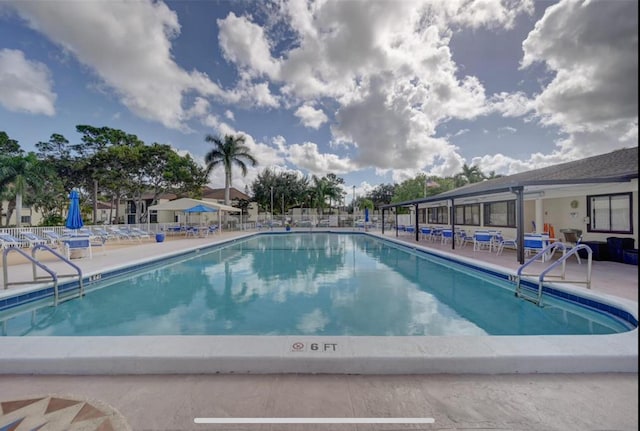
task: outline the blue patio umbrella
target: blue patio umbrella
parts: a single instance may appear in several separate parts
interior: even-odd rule
[[[84,224],[82,218],[80,210],[79,195],[76,190],[72,190],[69,197],[70,199],[70,204],[65,226],[67,229],[77,230],[83,227]]]
[[[365,216],[365,222],[369,222],[369,209],[367,208],[366,207],[364,212]]]

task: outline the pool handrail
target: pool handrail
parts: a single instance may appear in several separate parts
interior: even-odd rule
[[[15,282],[9,283],[8,278],[8,267],[7,254],[10,252],[15,251],[22,255],[34,264],[41,268],[51,276],[53,281],[54,295],[54,305],[57,305],[58,299],[58,278],[56,272],[47,267],[47,266],[36,260],[21,249],[14,247],[10,247],[3,250],[3,273],[4,289],[8,289],[9,284],[32,284],[32,281],[22,282]]]
[[[538,254],[544,253],[548,249],[554,248],[554,245],[563,250],[563,255],[556,261],[547,266],[538,276],[538,291],[536,299],[522,294],[520,281],[522,276],[532,276],[536,274],[526,274],[522,273],[522,269],[537,259],[537,255],[518,268],[517,275],[516,296],[521,297],[525,299],[530,300],[540,306],[542,306],[542,298],[543,286],[545,277],[556,277],[561,279],[565,283],[575,283],[586,284],[587,289],[591,289],[592,255],[592,250],[587,244],[580,244],[570,247],[561,242],[557,242],[548,246]],[[578,253],[579,250],[587,250],[587,276],[585,281],[579,280],[565,280],[566,268],[566,260],[571,256]],[[562,263],[562,271],[560,275],[548,275],[549,272],[554,269]]]
[[[36,276],[36,267],[35,262],[37,262],[36,256],[37,250],[42,249],[49,252],[55,256],[60,260],[75,269],[77,274],[78,278],[79,288],[79,295],[81,298],[84,294],[83,279],[82,269],[77,265],[72,262],[64,256],[45,244],[39,244],[33,248],[31,253],[33,258],[32,264],[33,268],[33,276],[34,280],[41,278]],[[75,274],[61,274],[56,276],[59,278],[68,277],[73,277],[77,275]],[[58,301],[57,294],[56,296],[56,306]]]
[[[549,244],[519,267],[516,273],[516,284],[515,295],[531,301],[539,305],[540,305],[542,291],[540,288],[536,299],[523,294],[521,288],[521,280],[522,276],[539,276],[539,274],[534,274],[532,273],[526,274],[522,272],[525,268],[537,260],[537,259],[547,255],[547,253],[551,255],[558,249],[565,251],[567,247],[561,242],[556,242]],[[560,278],[564,280],[565,270],[565,260],[562,260],[563,268]]]

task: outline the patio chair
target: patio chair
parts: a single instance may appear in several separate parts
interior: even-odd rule
[[[526,256],[530,255],[532,252],[537,254],[543,250],[549,243],[549,237],[545,235],[526,235],[523,240],[524,252]],[[541,255],[541,261],[544,262],[548,260],[552,257],[553,251],[551,253],[547,252]]]
[[[465,230],[461,230],[458,235],[458,243],[460,247],[463,247],[468,243],[474,244],[474,238],[472,235],[468,235]]]
[[[48,244],[50,241],[47,239],[41,237],[32,232],[28,231],[24,231],[20,233],[22,237],[24,237],[27,242],[29,243],[29,247],[33,247],[40,244]]]
[[[507,239],[502,236],[502,234],[497,234],[495,238],[496,243],[497,245],[497,249],[496,253],[497,255],[501,255],[505,247],[516,249],[517,249],[517,240],[515,239]]]
[[[421,238],[424,239],[431,241],[432,237],[431,238],[432,233],[432,229],[429,227],[421,227],[420,230]]]
[[[563,252],[564,254],[568,253],[582,242],[582,235],[576,237],[576,233],[572,231],[572,234],[568,234],[563,232],[565,237],[565,241],[564,244],[565,248]],[[578,264],[581,264],[581,260],[579,254],[577,253],[572,254],[576,257]],[[576,241],[569,241],[569,239],[573,239]]]
[[[24,241],[13,236],[7,233],[0,233],[0,242],[2,249],[6,249],[12,247],[27,247],[29,242]]]
[[[453,231],[450,229],[443,229],[442,231],[441,240],[441,244],[445,244],[450,243],[453,241]]]
[[[474,246],[473,251],[480,251],[486,248],[490,253],[492,248],[493,242],[493,236],[489,232],[479,231],[474,232]]]

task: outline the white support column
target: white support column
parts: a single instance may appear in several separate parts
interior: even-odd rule
[[[539,198],[535,199],[535,215],[536,233],[542,233],[544,228],[544,218],[543,203],[543,199]]]

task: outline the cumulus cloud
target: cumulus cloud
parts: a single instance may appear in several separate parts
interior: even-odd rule
[[[637,123],[638,113],[638,2],[632,1],[601,2],[596,1],[563,0],[557,4],[550,6],[523,43],[522,68],[538,62],[545,64],[555,75],[553,79],[535,99],[536,112],[544,124],[560,126],[563,131],[570,134],[569,138],[560,142],[566,152],[571,151],[573,146],[581,147],[583,155],[613,149],[613,142],[620,142],[617,146],[623,146],[625,136],[630,127]]]
[[[299,167],[319,176],[323,176],[329,173],[342,174],[356,170],[352,161],[348,158],[342,158],[335,154],[327,153],[321,153],[318,148],[317,144],[310,142],[305,142],[302,144],[294,144],[287,147],[287,160]]]
[[[278,64],[271,56],[269,43],[262,27],[253,23],[246,17],[242,16],[238,17],[232,11],[226,18],[217,20],[219,31],[218,40],[224,56],[227,60],[244,69],[251,75],[263,75],[272,76],[277,72]]]
[[[328,121],[328,118],[324,112],[320,109],[316,109],[308,103],[304,105],[299,107],[294,113],[295,116],[299,118],[304,126],[315,129],[319,129],[322,125]]]
[[[501,92],[492,96],[490,101],[491,107],[490,109],[497,111],[506,117],[518,117],[523,116],[531,112],[535,109],[535,101],[522,92],[509,93]]]
[[[28,23],[31,28],[45,35],[90,68],[103,81],[106,86],[116,92],[122,103],[138,116],[159,122],[169,128],[184,128],[183,121],[187,115],[183,108],[183,96],[191,90],[203,95],[221,95],[222,91],[206,75],[196,71],[188,72],[177,65],[171,54],[171,41],[180,31],[177,15],[161,2],[137,1],[133,2],[75,2],[72,7],[63,7],[57,2],[12,2],[12,6]]]
[[[0,54],[0,104],[8,110],[18,112],[26,112],[32,114],[43,114],[49,116],[55,115],[55,107],[56,95],[52,88],[53,85],[50,72],[45,64],[25,58],[23,51],[8,49],[1,49]]]

